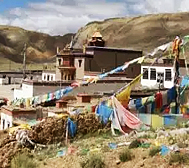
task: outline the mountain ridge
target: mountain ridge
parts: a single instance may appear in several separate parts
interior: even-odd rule
[[[70,42],[71,38],[74,34],[70,33],[62,36],[51,36],[47,34],[33,31],[26,30],[22,28],[18,27],[0,25],[0,57],[8,58],[9,59],[15,62],[20,63],[22,62],[23,58],[23,50],[25,42],[27,45],[26,56],[27,54],[27,62],[38,62],[36,63],[42,62],[40,63],[48,62],[52,62],[53,57],[56,53],[56,49],[57,47],[64,48],[66,44]]]
[[[100,31],[106,43],[106,46],[110,47],[127,48],[139,50],[143,50],[145,54],[145,52],[151,52],[155,48],[161,45],[171,41],[175,38],[176,35],[184,36],[189,34],[189,12],[181,12],[183,13],[150,14],[142,16],[132,17],[125,17],[109,19],[105,19],[104,21],[97,21],[91,22],[87,24],[83,27],[79,29],[75,36],[74,41],[75,39],[74,47],[78,48],[82,47],[83,43],[86,39],[89,40],[92,36],[95,31]]]
[[[189,12],[181,12],[183,13],[150,14],[142,16],[132,17],[108,18],[103,21],[95,21],[87,23],[87,24],[79,29],[76,34],[71,33],[60,36],[51,36],[47,34],[33,31],[26,30],[22,28],[17,27],[0,25],[0,58],[3,57],[11,60],[15,62],[22,63],[23,57],[23,51],[24,43],[28,44],[27,45],[27,62],[34,63],[38,63],[53,62],[55,61],[56,49],[58,47],[62,49],[65,45],[71,41],[71,37],[74,36],[73,43],[73,48],[83,48],[83,43],[87,40],[89,40],[96,31],[100,31],[105,41],[105,45],[108,47],[123,48],[137,50],[141,50],[145,53],[153,51],[153,49],[174,39],[176,35],[184,36],[189,34]]]

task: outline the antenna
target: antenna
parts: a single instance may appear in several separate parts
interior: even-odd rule
[[[27,46],[25,42],[23,52],[24,57],[23,60],[23,79],[25,79],[26,75],[26,50]]]

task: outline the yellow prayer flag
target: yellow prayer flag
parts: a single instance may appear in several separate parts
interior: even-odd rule
[[[87,81],[87,83],[91,83],[94,79],[94,77],[90,77]]]
[[[130,97],[131,89],[131,85],[129,85],[129,86],[116,96],[119,101],[123,102],[124,101],[128,102]]]
[[[27,98],[26,101],[26,107],[30,107],[30,98]]]
[[[124,102],[125,105],[128,104],[130,97],[132,86],[133,86],[140,81],[142,75],[141,74],[139,75],[132,81],[130,83],[124,90],[119,93],[116,97],[123,105]]]
[[[144,97],[146,98],[142,98],[142,105],[144,105],[147,101],[148,97]]]
[[[144,60],[145,56],[144,56],[140,58],[138,62],[140,65]]]
[[[92,81],[89,83],[94,83],[95,82],[96,83],[99,79],[98,75],[97,77],[94,77]]]

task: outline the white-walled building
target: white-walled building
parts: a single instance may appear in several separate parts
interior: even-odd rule
[[[40,81],[24,80],[20,88],[14,89],[14,99],[31,98],[35,96],[43,95],[48,93],[53,92],[60,89],[70,85],[72,83],[70,82],[63,82],[65,83],[58,82]]]
[[[56,75],[56,71],[51,71],[49,70],[47,71],[48,70],[42,72],[42,81],[55,81],[56,80],[55,77]]]
[[[141,78],[141,84],[142,86],[151,88],[152,87],[159,86],[159,85],[164,88],[172,88],[174,84],[174,80],[175,72],[173,65],[173,61],[175,60],[169,59],[164,59],[162,63],[156,63],[152,65],[150,64],[152,63],[143,63],[141,66],[141,73],[143,73],[143,75]],[[184,61],[183,63],[184,60],[180,60],[180,75],[183,76],[187,74],[186,72],[185,65],[183,65]]]
[[[5,106],[2,106],[1,113],[1,130],[7,129],[13,126],[13,122],[28,121],[36,120],[37,118],[37,110],[32,108],[17,108]]]
[[[21,71],[1,71],[0,74],[0,85],[5,85],[18,84],[22,83],[23,77],[23,72]],[[40,71],[37,70],[35,71],[26,71],[26,78],[28,79],[35,80],[39,80],[41,79],[42,71],[38,70]]]

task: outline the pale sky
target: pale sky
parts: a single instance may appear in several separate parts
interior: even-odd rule
[[[117,17],[134,16],[156,13],[184,12],[189,11],[189,0],[0,0],[0,25],[7,25],[18,26],[28,30],[32,30],[40,32],[47,33],[51,35],[63,35],[67,33],[76,33],[79,28],[85,26],[88,22],[95,21],[100,21],[109,18]]]

